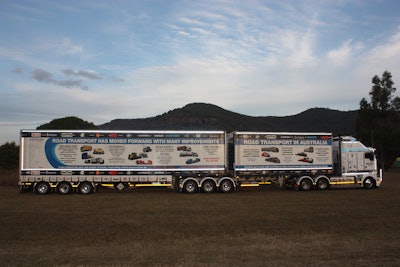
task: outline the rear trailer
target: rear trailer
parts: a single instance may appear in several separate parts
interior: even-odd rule
[[[129,187],[154,186],[164,186],[191,193],[200,190],[204,192],[214,192],[218,190],[225,192],[233,190],[235,186],[232,178],[225,176],[227,167],[226,135],[224,131],[88,131],[54,130],[41,131],[37,130],[22,130],[20,146],[20,181],[21,191],[33,190],[41,194],[45,194],[55,191],[61,194],[76,192],[87,194],[94,192],[100,186],[114,187],[120,190]]]

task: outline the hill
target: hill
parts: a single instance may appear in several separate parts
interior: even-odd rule
[[[51,129],[95,129],[97,128],[92,122],[88,122],[77,117],[73,116],[68,116],[70,117],[58,118],[60,119],[55,119],[50,122],[39,126],[39,127],[36,128],[40,130]]]
[[[98,126],[99,129],[108,130],[224,130],[228,132],[236,130],[255,131],[280,131],[303,132],[332,132],[336,135],[340,134],[345,135],[355,135],[355,130],[356,120],[358,115],[357,111],[341,111],[324,108],[312,108],[300,113],[296,115],[279,117],[277,116],[249,116],[229,111],[215,105],[203,103],[191,103],[181,108],[175,109],[161,115],[154,117],[138,119],[117,119],[113,120],[108,123]]]

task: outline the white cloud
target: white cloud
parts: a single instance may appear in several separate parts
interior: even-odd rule
[[[37,44],[34,43],[32,47],[36,53],[40,53],[41,54],[45,52],[49,54],[49,56],[57,57],[66,56],[73,56],[84,53],[84,49],[82,46],[75,43],[69,38],[62,37],[62,38],[51,39],[49,38],[46,40],[36,40]]]
[[[399,61],[400,57],[400,27],[397,32],[393,35],[385,42],[382,43],[371,49],[368,55],[369,60],[373,63],[381,65],[382,63],[387,62],[391,65],[387,67],[392,67],[397,69],[396,66],[398,66]]]
[[[76,76],[85,78],[89,79],[96,80],[102,79],[102,76],[94,71],[92,70],[77,70],[69,69],[65,69],[61,71],[68,76]]]
[[[353,40],[349,39],[344,42],[341,47],[337,48],[338,49],[333,49],[327,52],[327,57],[330,62],[335,65],[341,65],[348,64],[357,54],[358,53],[362,51],[364,47],[364,45],[360,43],[353,44]]]

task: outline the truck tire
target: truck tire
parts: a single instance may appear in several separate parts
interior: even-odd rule
[[[363,187],[366,189],[370,189],[375,188],[376,184],[375,180],[372,178],[371,177],[367,177],[364,181],[363,183]]]
[[[50,193],[51,189],[50,184],[46,182],[40,182],[36,185],[35,190],[38,194],[46,194]]]
[[[205,180],[202,184],[201,189],[203,193],[214,193],[216,190],[216,185],[214,181],[209,179],[207,180]]]
[[[325,190],[329,189],[329,184],[330,186],[329,180],[326,178],[322,178],[318,179],[318,180],[316,184],[316,189],[321,190]]]
[[[224,180],[220,183],[219,187],[219,191],[222,193],[229,193],[233,191],[234,190],[234,186],[232,182],[230,180],[226,179],[227,180]]]
[[[57,192],[60,194],[68,194],[72,192],[72,185],[68,182],[62,182],[57,185]]]
[[[299,189],[302,191],[308,191],[312,188],[313,184],[311,179],[309,178],[303,178],[302,180],[301,178],[299,185]]]
[[[189,180],[185,182],[183,187],[183,191],[186,193],[191,194],[196,193],[198,190],[198,185],[196,181],[192,180]]]
[[[84,182],[80,183],[78,187],[78,191],[80,194],[84,194],[84,195],[93,193],[94,188],[93,187],[91,183],[87,182]]]

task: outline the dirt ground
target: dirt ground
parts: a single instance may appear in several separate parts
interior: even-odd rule
[[[380,189],[340,189],[321,191],[298,192],[273,188],[248,188],[229,194],[180,194],[166,188],[143,188],[120,192],[104,189],[92,195],[60,195],[56,194],[42,195],[31,193],[20,194],[17,186],[0,186],[0,262],[2,266],[203,266],[394,266],[400,266],[400,170],[396,169],[384,174],[384,180]]]

